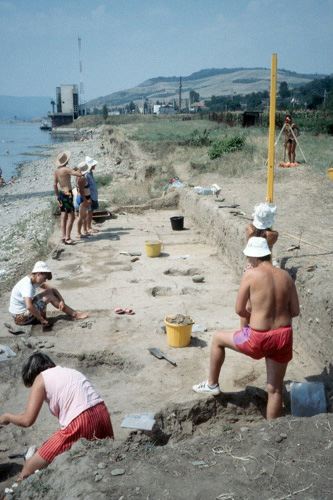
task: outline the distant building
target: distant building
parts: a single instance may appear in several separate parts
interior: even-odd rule
[[[78,86],[74,84],[64,84],[56,87],[56,113],[50,113],[49,116],[52,123],[52,127],[56,127],[69,124],[73,122],[79,115],[79,97]]]
[[[161,107],[162,106],[158,104],[154,104],[153,107],[153,114],[157,114],[158,116]]]
[[[175,110],[173,105],[169,104],[165,105],[162,105],[160,106],[158,114],[162,115],[171,115],[176,114],[176,110]]]

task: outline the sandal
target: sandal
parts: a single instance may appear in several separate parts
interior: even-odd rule
[[[120,315],[125,314],[125,310],[119,307],[120,308],[116,308],[114,311],[115,313]]]
[[[135,311],[134,310],[130,308],[126,308],[124,311],[125,314],[130,315],[135,315]]]
[[[75,245],[75,242],[71,239],[66,239],[64,242],[65,245]]]

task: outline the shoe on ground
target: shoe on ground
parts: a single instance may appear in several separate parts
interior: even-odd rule
[[[208,383],[208,381],[205,381],[193,386],[192,388],[194,392],[208,394],[216,396],[222,393],[218,384],[211,386]]]

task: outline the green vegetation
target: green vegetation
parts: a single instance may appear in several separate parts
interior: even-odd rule
[[[105,187],[111,184],[113,177],[112,179],[112,175],[98,175],[96,176],[95,177],[96,183],[98,187]]]
[[[218,139],[213,142],[208,152],[209,158],[213,160],[220,157],[225,154],[230,153],[241,150],[244,146],[245,140],[244,136],[235,135],[237,136],[221,138],[223,139]]]
[[[134,132],[130,138],[142,142],[162,142],[171,143],[179,145],[184,145],[188,144],[193,145],[192,142],[196,142],[198,138],[209,135],[210,131],[216,128],[216,124],[206,120],[202,120],[196,117],[188,121],[183,121],[177,117],[171,118],[165,118],[155,117],[154,121],[148,121],[144,120],[136,127]]]

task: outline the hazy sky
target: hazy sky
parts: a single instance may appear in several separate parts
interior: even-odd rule
[[[278,67],[304,73],[333,73],[333,0],[0,0],[0,94],[18,96],[54,96],[56,86],[62,83],[79,83],[78,34],[82,39],[83,78],[86,100],[134,86],[151,77],[161,76],[186,75],[204,68],[241,67],[270,67],[272,52],[278,52]]]

